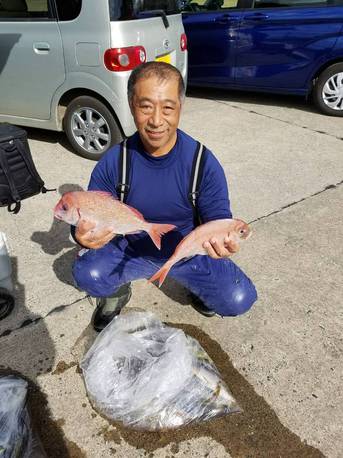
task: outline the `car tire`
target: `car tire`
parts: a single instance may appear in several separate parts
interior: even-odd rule
[[[79,96],[71,101],[67,107],[64,118],[63,123],[64,130],[71,145],[77,154],[85,158],[93,160],[99,160],[108,149],[113,145],[120,142],[123,137],[118,125],[113,115],[107,107],[99,100],[93,97],[87,96]]]
[[[338,63],[333,65],[332,65],[323,71],[316,80],[313,91],[313,99],[315,104],[320,111],[331,116],[343,116],[343,63]]]

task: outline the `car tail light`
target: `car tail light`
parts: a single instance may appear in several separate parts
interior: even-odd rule
[[[187,49],[187,37],[185,33],[182,33],[181,36],[180,41],[180,45],[181,51],[186,51]]]
[[[105,65],[108,70],[116,72],[123,71],[127,71],[131,70],[141,64],[146,62],[146,52],[143,46],[133,46],[131,47],[115,48],[111,48],[106,50],[104,56],[104,61]]]

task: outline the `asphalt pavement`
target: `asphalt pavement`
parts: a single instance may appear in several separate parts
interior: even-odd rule
[[[95,336],[89,324],[93,309],[85,294],[74,287],[70,268],[78,249],[68,240],[68,226],[53,219],[52,210],[61,193],[86,187],[94,163],[72,154],[62,133],[29,129],[29,142],[36,165],[47,186],[58,191],[25,200],[19,215],[12,215],[1,209],[1,229],[8,237],[16,294],[16,310],[0,324],[0,368],[20,374],[30,381],[29,401],[37,428],[49,457],[133,457],[165,458],[178,457],[238,458],[275,457],[320,457],[341,458],[343,454],[343,314],[342,310],[343,257],[342,210],[343,188],[342,119],[323,116],[299,98],[193,89],[188,93],[180,127],[212,150],[223,165],[228,180],[232,209],[235,216],[251,223],[253,234],[233,260],[253,279],[260,299],[247,314],[236,318],[206,318],[191,309],[187,291],[169,281],[162,290],[144,281],[135,282],[128,310],[152,310],[161,320],[182,328],[199,339],[214,361],[243,409],[244,413],[171,433],[136,433],[109,422],[95,412],[87,398],[78,363]]]

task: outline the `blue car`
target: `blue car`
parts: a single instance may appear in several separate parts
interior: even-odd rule
[[[336,116],[343,116],[343,0],[194,0],[181,2],[183,11],[183,21],[188,41],[189,61],[189,86],[214,87],[311,96],[319,109],[326,114]]]

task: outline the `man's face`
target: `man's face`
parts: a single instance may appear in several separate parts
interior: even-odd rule
[[[154,77],[144,78],[137,81],[131,103],[131,111],[138,131],[144,146],[148,153],[156,156],[160,156],[168,153],[176,143],[177,135],[176,131],[179,123],[181,108],[181,103],[178,91],[178,82],[176,78],[161,81],[157,77],[153,76]]]

